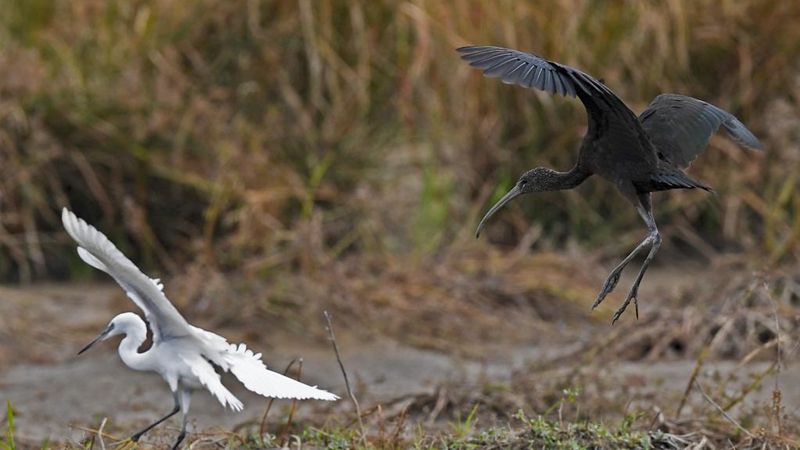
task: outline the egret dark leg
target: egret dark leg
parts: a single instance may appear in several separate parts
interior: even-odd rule
[[[191,392],[183,388],[181,395],[182,428],[177,439],[172,448],[172,450],[176,450],[180,444],[184,439],[186,435],[186,429],[188,417],[188,412],[190,404],[191,398]]]
[[[134,442],[138,442],[142,435],[149,431],[156,426],[160,424],[179,412],[181,407],[177,391],[173,391],[173,397],[175,405],[172,411],[165,416],[151,424],[145,428],[134,434],[130,439]]]

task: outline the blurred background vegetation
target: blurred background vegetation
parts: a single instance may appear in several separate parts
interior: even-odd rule
[[[333,311],[342,331],[386,334],[417,346],[479,352],[471,344],[517,339],[535,343],[561,337],[564,349],[581,342],[589,351],[577,363],[699,358],[693,380],[706,356],[748,361],[767,348],[791,357],[797,346],[781,344],[780,333],[797,336],[800,295],[800,2],[783,0],[0,0],[0,281],[23,284],[42,279],[108,279],[75,257],[75,244],[63,231],[59,212],[65,205],[102,231],[151,276],[170,276],[166,292],[191,321],[212,329],[232,329],[251,344],[282,328],[326,339],[320,310]],[[628,315],[609,332],[610,315],[628,290],[625,281],[596,314],[587,312],[606,275],[647,233],[641,219],[610,183],[594,177],[573,191],[529,196],[510,205],[490,223],[479,241],[473,236],[479,218],[526,169],[543,164],[563,171],[573,166],[587,120],[581,102],[487,80],[457,57],[456,46],[499,45],[526,51],[579,68],[603,80],[638,114],[660,92],[687,94],[713,103],[738,116],[764,143],[763,154],[741,148],[720,133],[688,172],[718,192],[675,191],[653,195],[656,219],[665,242],[654,264],[685,268],[660,280],[652,269],[643,282],[642,321]],[[51,320],[31,317],[36,308],[9,305],[9,335],[28,333],[52,341]],[[553,404],[536,383],[517,380],[531,405]],[[630,414],[628,395],[618,395],[619,411]],[[537,370],[528,372],[531,380],[559,380]],[[555,393],[582,383],[569,376]],[[712,267],[688,278],[692,266]],[[120,309],[132,307],[119,293]],[[720,382],[718,396],[729,395]],[[594,331],[586,324],[603,321]]]
[[[52,276],[63,278],[87,273],[61,229],[58,211],[65,205],[109,235],[131,258],[150,270],[180,273],[199,267],[201,273],[238,273],[269,280],[278,297],[285,273],[341,275],[338,261],[356,261],[361,274],[419,265],[423,271],[455,254],[516,246],[539,251],[575,248],[626,253],[646,232],[639,218],[609,183],[594,178],[573,192],[539,195],[517,202],[488,226],[487,240],[474,241],[473,231],[480,215],[527,168],[543,164],[563,170],[572,166],[587,121],[581,103],[487,80],[457,57],[454,47],[478,44],[513,47],[571,65],[601,78],[638,113],[660,92],[676,92],[707,100],[737,115],[765,144],[764,154],[746,151],[719,135],[690,170],[693,177],[717,189],[719,196],[686,191],[655,195],[655,211],[662,233],[676,247],[708,256],[723,251],[751,252],[769,263],[795,262],[800,254],[800,23],[800,2],[751,0],[539,1],[227,0],[2,0],[0,27],[0,279],[25,281]]]

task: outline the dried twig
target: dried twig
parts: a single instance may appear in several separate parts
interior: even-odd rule
[[[263,436],[265,429],[266,419],[270,410],[275,399],[273,396],[269,400],[266,408],[261,420],[259,430],[259,436]],[[282,375],[286,375],[297,360],[293,359],[286,367]]]
[[[751,439],[755,439],[755,436],[737,422],[727,414],[725,410],[721,407],[708,396],[697,379],[695,379],[695,384],[705,399],[719,411],[722,416],[734,425],[744,433]]]
[[[361,418],[361,412],[360,407],[356,398],[352,391],[347,375],[346,371],[340,356],[337,344],[332,327],[329,312],[325,311],[323,313],[326,320],[326,326],[329,336],[329,338],[332,343],[336,358],[344,378],[347,392],[355,406],[361,435],[360,434],[360,439],[365,438],[365,431],[362,419]]]
[[[104,432],[100,429],[94,429],[77,425],[69,425],[69,428],[72,429],[81,431],[92,434],[93,439],[95,435],[107,438],[113,441],[120,441],[121,439],[113,435]]]
[[[781,333],[778,315],[777,312],[777,308],[770,292],[768,284],[765,282],[763,285],[766,295],[771,307],[775,323],[776,336],[775,340],[776,344],[775,380],[775,384],[773,392],[773,415],[777,423],[778,435],[782,437],[781,408],[781,391],[779,387],[779,378],[782,364],[781,357],[781,349],[780,345],[781,337]]]
[[[292,401],[292,405],[290,411],[285,428],[280,441],[281,443],[281,447],[283,447],[287,444],[286,440],[289,435],[290,429],[292,422],[293,416],[296,411],[297,401],[296,399]],[[302,374],[302,367],[303,359],[299,357],[299,365],[297,379],[299,382]]]
[[[741,402],[752,392],[761,387],[763,380],[774,372],[776,365],[775,361],[773,363],[760,373],[750,374],[751,382],[741,388],[741,390],[738,395],[729,400],[722,408],[727,411],[729,410]]]
[[[675,417],[679,418],[688,398],[692,384],[697,382],[697,378],[704,363],[711,351],[725,335],[730,327],[733,326],[735,317],[734,313],[731,313],[719,329],[709,341],[701,350],[690,378],[676,412]],[[738,301],[748,297],[752,294],[756,287],[755,282],[751,282],[748,286],[738,297]]]
[[[437,396],[436,401],[432,410],[428,416],[426,423],[430,425],[434,424],[437,418],[447,405],[448,401],[447,390],[444,386],[437,389]]]
[[[104,443],[104,441],[102,435],[103,430],[107,422],[107,417],[104,417],[99,428],[97,432],[97,435],[99,439],[101,448],[102,450],[106,450]]]
[[[404,428],[405,422],[408,415],[408,411],[409,407],[405,406],[401,412],[396,424],[395,430],[392,435],[390,443],[392,445],[397,445],[400,439],[400,435]]]

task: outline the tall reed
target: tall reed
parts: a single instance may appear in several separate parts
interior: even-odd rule
[[[775,262],[800,256],[800,197],[796,193],[800,173],[798,56],[800,52],[800,3],[789,2],[685,0],[600,2],[560,0],[542,2],[303,0],[97,0],[85,1],[7,0],[0,18],[0,277],[25,279],[72,272],[58,244],[58,206],[67,205],[109,233],[140,260],[170,269],[193,258],[222,269],[293,262],[309,270],[342,255],[433,254],[468,238],[479,213],[527,167],[546,164],[565,169],[573,163],[586,120],[580,103],[486,80],[459,60],[452,48],[470,44],[508,45],[572,65],[600,77],[638,113],[659,91],[680,92],[710,101],[738,115],[766,144],[763,156],[740,149],[724,138],[715,138],[690,173],[719,191],[719,197],[690,192],[657,195],[658,220],[667,233],[696,245],[763,251]],[[557,246],[570,238],[594,248],[623,230],[640,239],[639,219],[607,183],[593,181],[571,193],[536,196],[514,207],[488,230],[491,240],[515,242],[533,222],[544,230],[542,242]]]

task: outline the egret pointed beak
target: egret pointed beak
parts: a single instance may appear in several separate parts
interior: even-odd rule
[[[504,206],[504,205],[512,200],[522,194],[522,192],[517,184],[512,189],[499,200],[485,215],[480,222],[477,228],[476,235],[476,239],[480,236],[481,231],[488,219]]]
[[[96,343],[104,339],[114,328],[114,324],[111,324],[97,336],[83,347],[77,354],[80,355],[86,351]]]

